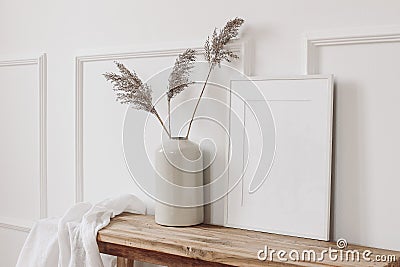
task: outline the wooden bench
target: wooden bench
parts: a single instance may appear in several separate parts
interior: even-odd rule
[[[133,266],[134,260],[169,266],[381,266],[400,267],[399,261],[395,262],[394,258],[400,260],[400,252],[371,248],[353,245],[349,245],[341,251],[334,242],[327,242],[258,232],[203,224],[191,227],[166,227],[155,224],[153,216],[137,215],[124,213],[112,219],[110,224],[99,232],[97,238],[100,252],[107,254],[118,256],[118,266]],[[324,261],[318,261],[323,250],[329,250],[329,248],[339,251],[331,255],[338,255],[338,260],[332,260],[326,252]],[[258,259],[258,253],[261,258],[265,257],[265,246],[268,246],[268,255],[274,250],[273,259],[262,260]],[[371,261],[364,260],[362,255],[366,251],[371,251],[365,257]],[[277,254],[279,250],[286,251],[286,256],[281,252],[281,260]],[[311,262],[313,254],[310,250],[316,253],[316,260]],[[357,255],[354,250],[358,251],[361,260],[357,262]],[[297,253],[292,251],[298,251],[299,261],[291,259],[297,259]],[[340,252],[343,256],[340,261]],[[304,261],[301,260],[304,254]],[[288,253],[292,253],[290,258]]]

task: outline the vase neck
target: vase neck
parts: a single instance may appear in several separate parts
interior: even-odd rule
[[[188,138],[180,136],[176,136],[178,137],[172,137],[169,139],[174,140],[188,140]]]

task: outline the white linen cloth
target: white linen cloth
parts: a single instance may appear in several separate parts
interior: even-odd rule
[[[37,222],[30,232],[26,240],[18,259],[16,267],[110,267],[115,265],[115,257],[104,255],[100,255],[96,240],[98,231],[110,223],[110,219],[123,212],[128,212],[138,214],[145,214],[146,208],[143,202],[134,195],[127,194],[114,198],[105,200],[94,205],[85,202],[76,204],[70,209],[59,219],[54,218],[44,219]]]

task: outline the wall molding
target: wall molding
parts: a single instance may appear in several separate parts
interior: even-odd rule
[[[304,63],[303,68],[303,72],[306,74],[320,74],[320,60],[319,51],[321,47],[353,45],[365,45],[378,44],[382,45],[392,43],[400,43],[400,27],[396,26],[397,27],[382,27],[362,29],[347,29],[339,31],[321,33],[314,33],[308,34],[304,37],[303,56]],[[331,236],[335,236],[335,231],[333,225],[333,219],[331,219]],[[332,170],[332,175],[335,176],[335,169]],[[333,213],[334,207],[331,208]],[[383,46],[381,49],[385,49]]]
[[[396,27],[383,27],[383,28],[348,30],[328,32],[312,33],[308,34],[304,37],[303,56],[304,63],[303,68],[303,73],[307,75],[310,74],[318,74],[318,63],[319,59],[318,48],[325,46],[354,45],[363,44],[386,43],[400,42],[400,28]]]
[[[0,67],[24,66],[31,65],[35,65],[38,69],[37,73],[38,77],[39,100],[39,177],[39,218],[47,218],[47,54],[42,54],[39,58],[18,60],[0,61]],[[33,224],[33,221],[25,221],[13,218],[0,217],[0,227],[19,231],[28,232]]]
[[[18,220],[13,218],[4,217],[0,217],[0,228],[2,228],[19,231],[24,232],[29,232],[33,224],[33,222],[29,221]]]
[[[186,50],[186,48],[180,48],[176,49],[170,49],[120,53],[107,53],[94,55],[78,56],[75,60],[75,72],[76,100],[75,129],[75,144],[76,148],[75,157],[75,162],[76,166],[75,173],[75,199],[76,203],[84,201],[84,178],[83,171],[84,173],[83,150],[83,95],[84,67],[85,63],[92,62],[106,61],[126,59],[143,58],[168,57],[177,56]],[[245,41],[234,40],[229,47],[230,50],[239,54],[239,57],[245,59],[241,71],[247,75],[251,75],[252,67],[252,52],[250,49],[249,42]],[[196,52],[198,54],[204,54],[204,47],[192,47]]]

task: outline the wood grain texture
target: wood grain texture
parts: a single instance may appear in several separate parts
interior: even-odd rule
[[[298,250],[300,254],[304,251],[313,250],[318,254],[327,249],[337,249],[336,243],[264,233],[204,224],[192,227],[166,227],[155,224],[153,216],[137,215],[124,213],[114,218],[108,226],[99,231],[97,238],[100,252],[130,259],[171,266],[306,266],[388,266],[388,263],[362,261],[358,262],[348,261],[331,261],[327,255],[322,262],[289,261],[284,262],[280,261],[275,254],[272,260],[262,261],[258,260],[256,253],[267,245],[269,250],[283,250],[288,253],[292,250]],[[349,245],[345,250],[359,250],[361,255],[363,251],[368,250],[372,251],[371,258],[375,255],[395,255],[398,260],[400,256],[400,252],[371,248],[353,245]],[[389,266],[398,266],[397,262]]]
[[[131,267],[134,265],[126,265],[129,264],[133,264],[134,260],[139,261],[166,266],[175,266],[198,267],[218,267],[231,266],[218,263],[209,262],[197,259],[182,257],[170,254],[154,251],[129,247],[113,244],[99,242],[99,248],[101,252],[105,253],[118,256],[118,267]]]
[[[134,260],[128,259],[127,258],[117,257],[117,267],[134,267]]]

